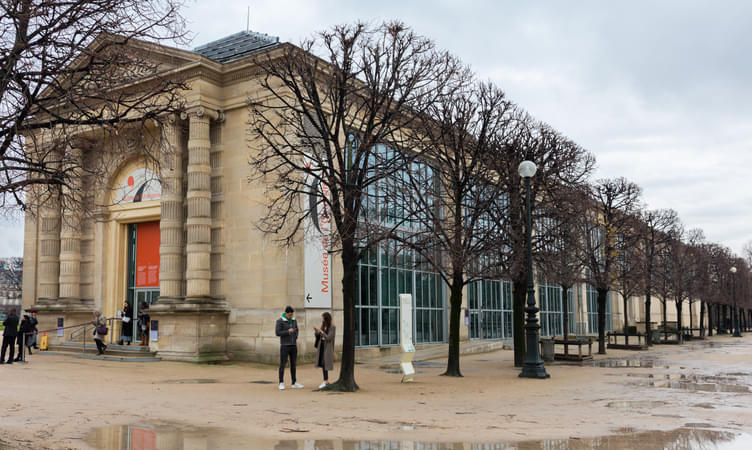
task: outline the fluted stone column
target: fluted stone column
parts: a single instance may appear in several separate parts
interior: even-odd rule
[[[183,267],[182,260],[184,247],[183,236],[183,179],[182,160],[183,154],[180,123],[172,116],[163,127],[163,136],[165,145],[161,160],[162,184],[161,205],[160,236],[160,301],[176,301],[181,295],[183,276]]]
[[[62,218],[60,236],[60,271],[59,282],[60,288],[59,295],[61,299],[80,300],[81,262],[81,223],[82,213],[80,206],[82,201],[81,178],[81,167],[82,153],[80,149],[71,149],[66,159],[70,175],[69,186],[63,186],[63,198],[67,199]]]
[[[60,224],[61,220],[60,201],[58,196],[53,193],[47,198],[38,198],[42,203],[39,209],[39,290],[38,299],[43,300],[55,300],[59,297],[60,243]]]
[[[208,299],[210,295],[211,268],[210,264],[211,252],[211,210],[210,117],[207,111],[199,107],[189,113],[188,165],[187,170],[187,197],[186,287],[186,297],[190,300]]]

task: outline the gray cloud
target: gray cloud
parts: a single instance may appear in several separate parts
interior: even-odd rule
[[[258,0],[251,3],[251,28],[294,43],[316,31],[337,23],[398,18],[472,65],[482,78],[496,81],[517,103],[593,152],[598,160],[598,177],[625,176],[644,187],[646,201],[651,208],[675,207],[688,228],[702,227],[709,239],[741,250],[742,243],[752,238],[747,224],[752,222],[747,173],[752,166],[752,92],[748,83],[752,78],[752,33],[748,32],[752,3],[739,0],[718,2],[685,0],[613,2],[593,1],[433,1],[413,2],[389,0],[374,2],[287,0]],[[215,1],[199,0],[188,3],[186,13],[196,46],[246,28],[247,1],[225,0],[219,7]]]

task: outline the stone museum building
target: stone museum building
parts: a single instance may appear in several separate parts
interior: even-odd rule
[[[106,189],[92,189],[84,200],[91,211],[77,227],[65,215],[76,214],[51,200],[40,207],[38,214],[26,216],[23,270],[23,307],[39,311],[39,330],[88,322],[96,308],[107,317],[119,317],[126,299],[133,305],[135,315],[147,303],[154,328],[148,345],[160,358],[195,362],[225,360],[277,361],[279,340],[274,333],[274,324],[286,304],[295,307],[301,330],[300,353],[313,354],[313,327],[319,325],[321,311],[333,310],[336,323],[341,324],[341,268],[336,254],[329,257],[304,243],[296,247],[280,247],[254,226],[265,210],[265,186],[249,181],[251,173],[247,126],[249,118],[248,99],[257,93],[259,72],[253,57],[279,47],[278,38],[251,32],[240,32],[190,51],[158,46],[160,62],[187,81],[184,114],[173,117],[161,131],[169,145],[158,168],[149,166],[140,153],[137,140],[128,154],[70,148],[71,155],[84,161],[100,158],[109,160]],[[356,312],[356,343],[362,355],[399,345],[399,293],[412,293],[414,308],[414,339],[417,346],[445,343],[448,337],[448,294],[438,274],[422,271],[383,255],[388,249],[379,247],[360,263]],[[511,284],[502,280],[486,280],[467,287],[463,339],[511,339],[512,303]],[[562,301],[569,301],[570,333],[594,335],[597,331],[595,290],[581,285],[563,297],[560,288],[540,283],[538,290],[543,335],[562,334]],[[609,300],[607,327],[621,327],[620,300]],[[311,286],[320,286],[323,265],[327,291],[313,293]],[[116,321],[113,330],[117,339],[121,326],[137,326]],[[638,300],[629,317],[642,317]],[[50,333],[52,343],[70,338]]]

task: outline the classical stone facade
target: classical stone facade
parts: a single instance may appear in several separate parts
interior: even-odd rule
[[[170,117],[156,132],[164,138],[158,166],[150,167],[143,155],[143,136],[121,135],[132,142],[127,152],[115,152],[91,135],[86,148],[68,148],[68,160],[109,168],[102,186],[83,175],[72,188],[83,190],[80,210],[50,199],[25,219],[23,306],[39,310],[39,330],[54,330],[62,317],[65,326],[89,322],[93,309],[99,309],[108,317],[117,317],[126,298],[139,307],[142,301],[152,303],[149,314],[158,327],[149,345],[161,358],[199,362],[230,359],[276,362],[279,342],[273,325],[286,304],[295,306],[302,333],[298,348],[305,359],[313,355],[313,327],[319,325],[321,308],[306,308],[304,280],[305,256],[304,246],[281,248],[254,226],[265,210],[265,185],[249,182],[251,153],[247,130],[249,118],[248,99],[259,95],[259,71],[252,60],[262,52],[274,52],[279,45],[275,38],[255,33],[243,32],[190,51],[161,47],[155,55],[168,70],[184,78],[190,88],[184,92],[185,108],[183,114]],[[361,355],[396,350],[394,328],[383,325],[397,317],[393,305],[380,304],[386,296],[398,268],[372,263],[366,270],[380,281],[358,280],[379,299],[375,308],[358,305],[359,324],[357,341]],[[461,338],[503,339],[511,336],[505,313],[511,318],[502,281],[487,293],[495,296],[492,302],[479,293],[467,308],[467,320]],[[447,296],[436,274],[410,274],[409,286],[431,286],[431,300],[415,306],[425,323],[425,344],[446,342]],[[331,301],[325,308],[333,312],[335,323],[342,324],[341,267],[336,256],[327,267]],[[570,309],[578,333],[592,334],[592,310],[582,285]],[[553,333],[562,314],[548,298],[543,314],[548,314],[548,330]],[[620,301],[612,299],[612,327],[620,327]],[[644,316],[637,302],[633,302],[630,323]],[[69,337],[50,334],[52,343]],[[122,324],[116,320],[113,332],[119,335]],[[658,317],[656,302],[652,320]]]
[[[90,186],[95,193],[83,199],[86,213],[49,200],[26,218],[24,306],[39,310],[40,329],[54,329],[61,317],[65,326],[88,322],[92,311],[99,308],[107,317],[117,317],[125,299],[141,302],[132,292],[144,291],[137,277],[142,275],[141,254],[155,251],[133,242],[141,236],[136,230],[142,225],[159,221],[158,265],[144,262],[144,274],[158,270],[158,286],[144,280],[150,294],[158,291],[158,297],[149,297],[151,319],[158,322],[158,336],[149,343],[162,359],[201,361],[232,359],[275,361],[279,339],[274,334],[274,322],[287,303],[296,306],[302,329],[311,330],[322,310],[306,311],[303,307],[302,248],[280,248],[255,229],[254,222],[262,211],[264,188],[248,182],[250,171],[246,129],[248,119],[247,98],[255,94],[257,74],[251,56],[277,48],[277,39],[265,35],[243,32],[192,51],[161,48],[166,70],[178,71],[191,88],[185,92],[185,112],[166,121],[161,130],[165,147],[157,167],[150,167],[141,156],[137,139],[131,154],[111,154],[103,148],[69,149],[70,157],[99,162],[112,169],[104,190]],[[149,182],[149,174],[159,178],[160,188],[151,196],[122,194],[130,187]],[[52,342],[68,339],[67,333],[61,338],[50,336]],[[341,309],[335,294],[333,310]],[[301,339],[301,349],[306,352],[306,339]],[[120,332],[120,321],[115,324],[116,337]],[[76,182],[87,183],[86,176]]]

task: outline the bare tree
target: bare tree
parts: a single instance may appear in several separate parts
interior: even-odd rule
[[[451,86],[451,90],[427,110],[420,127],[412,127],[417,139],[411,140],[410,147],[420,155],[421,161],[430,166],[430,170],[409,170],[412,190],[402,192],[406,196],[401,203],[410,209],[412,231],[402,230],[394,237],[419,252],[423,263],[441,276],[449,291],[449,345],[447,367],[444,376],[461,376],[459,350],[463,286],[488,274],[486,258],[492,257],[496,237],[501,231],[498,223],[492,220],[490,210],[503,208],[501,184],[487,163],[488,156],[511,120],[510,112],[513,106],[505,97],[503,92],[492,84],[475,82],[470,73],[466,72],[460,87]]]
[[[598,331],[599,337],[598,354],[605,354],[605,325],[607,296],[617,272],[619,260],[618,245],[619,239],[631,240],[629,233],[635,233],[633,217],[640,209],[641,189],[635,184],[623,178],[598,180],[590,189],[590,206],[581,217],[580,226],[585,246],[583,265],[585,269],[586,281],[597,289],[598,296]]]
[[[377,219],[386,198],[378,186],[407,166],[413,157],[405,148],[404,140],[410,129],[462,69],[455,59],[436,50],[433,42],[416,34],[399,22],[388,22],[375,27],[360,23],[338,26],[316,34],[298,47],[284,44],[278,51],[263,55],[257,61],[262,72],[259,96],[250,99],[249,144],[252,150],[251,163],[256,179],[262,179],[267,189],[267,211],[258,224],[261,230],[274,236],[282,245],[294,245],[299,239],[312,210],[303,207],[301,199],[305,198],[327,210],[333,225],[330,252],[340,252],[343,268],[342,286],[344,323],[342,363],[339,379],[329,388],[347,391],[358,390],[354,375],[355,340],[354,315],[358,263],[365,249],[400,225],[396,223],[385,225]]]
[[[546,215],[555,208],[556,191],[569,188],[575,189],[586,181],[593,170],[595,159],[589,152],[545,124],[536,121],[520,110],[508,129],[504,130],[498,145],[488,162],[503,185],[505,208],[496,210],[496,219],[502,226],[503,232],[497,238],[499,276],[511,278],[513,294],[514,354],[516,367],[522,366],[525,354],[524,314],[527,286],[525,231],[525,199],[524,186],[518,171],[519,164],[525,160],[532,160],[538,168],[531,182],[531,206],[534,224],[546,219]],[[547,239],[544,235],[533,233],[533,252],[537,252]]]
[[[556,208],[549,208],[545,216],[541,218],[536,229],[539,242],[534,258],[539,275],[547,281],[557,284],[562,290],[563,338],[568,340],[569,326],[569,317],[568,292],[578,282],[582,280],[583,265],[583,241],[578,231],[577,218],[584,213],[584,207],[588,203],[581,189],[569,187],[550,192],[552,196],[550,203]]]
[[[629,346],[629,335],[628,331],[629,315],[629,301],[632,297],[642,292],[644,276],[642,272],[643,268],[639,255],[639,244],[640,238],[639,231],[639,213],[625,219],[629,222],[627,225],[628,232],[617,235],[615,249],[617,253],[615,268],[614,285],[614,289],[621,295],[623,304],[624,316],[624,321],[623,332],[625,336],[625,344]]]
[[[660,252],[670,239],[670,232],[678,224],[678,214],[672,209],[659,209],[657,210],[645,210],[640,213],[639,236],[639,254],[641,259],[645,300],[645,330],[648,342],[650,345],[651,321],[651,305],[656,279],[656,269]]]
[[[13,289],[19,291],[22,289],[23,272],[23,258],[19,257],[9,257],[0,259],[0,279],[5,284],[6,284]]]
[[[67,202],[79,205],[81,184],[73,181],[97,172],[96,168],[84,165],[80,158],[71,157],[67,148],[87,148],[94,141],[107,141],[109,145],[125,144],[129,140],[116,138],[120,134],[160,136],[153,125],[181,107],[179,91],[184,85],[173,76],[168,75],[163,64],[154,55],[156,43],[178,44],[185,42],[184,22],[179,13],[181,0],[99,0],[59,2],[35,0],[5,0],[0,6],[0,205],[27,208],[25,193],[32,186],[40,204],[48,197],[72,196]]]

